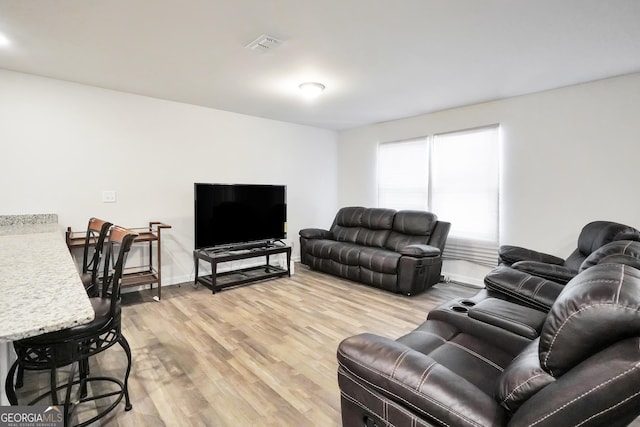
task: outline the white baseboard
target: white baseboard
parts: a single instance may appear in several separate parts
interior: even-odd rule
[[[462,284],[470,286],[481,289],[485,287],[483,279],[479,279],[475,277],[466,276],[458,274],[454,274],[442,273],[448,281]]]

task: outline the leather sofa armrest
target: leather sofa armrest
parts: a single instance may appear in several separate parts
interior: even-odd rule
[[[441,251],[436,247],[430,245],[420,244],[413,244],[403,247],[400,251],[401,254],[416,257],[435,257],[441,255]]]
[[[483,322],[492,325],[496,326],[532,340],[538,337],[546,318],[547,313],[528,307],[507,301],[494,298],[489,298],[479,302],[474,306],[469,308],[469,317]]]
[[[536,261],[549,264],[560,265],[564,264],[565,261],[561,258],[541,252],[516,246],[503,245],[499,247],[499,257],[502,262],[508,265],[521,261]]]
[[[638,337],[623,339],[604,349],[573,367],[570,371],[556,379],[553,383],[543,387],[523,403],[510,420],[509,425],[517,426],[534,425],[541,427],[547,427],[567,425],[581,425],[578,421],[601,420],[603,426],[607,424],[607,418],[610,424],[620,425],[630,425],[637,416],[637,385],[640,381],[640,371],[637,367]],[[567,412],[580,415],[569,423]]]
[[[531,261],[520,261],[511,265],[511,267],[517,270],[525,272],[535,276],[541,277],[561,284],[566,284],[578,273],[570,269],[561,265],[553,265],[541,262]]]
[[[563,285],[540,277],[534,276],[528,273],[506,266],[498,266],[486,275],[484,281],[486,287],[490,290],[512,298],[521,302],[531,307],[545,311],[549,311],[553,303],[564,287]]]
[[[299,235],[304,238],[311,239],[333,239],[333,235],[331,231],[315,228],[306,228],[308,229],[303,229],[299,231]]]
[[[346,339],[339,345],[337,355],[340,369],[345,375],[361,383],[375,387],[375,391],[382,394],[387,398],[407,407],[411,411],[417,411],[438,420],[443,425],[503,425],[506,421],[504,411],[491,396],[480,390],[474,385],[426,355],[398,342],[372,334],[361,334]]]
[[[433,231],[428,243],[432,246],[436,247],[443,251],[451,228],[451,223],[443,221],[438,221]]]

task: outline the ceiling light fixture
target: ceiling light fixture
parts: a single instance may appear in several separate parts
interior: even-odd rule
[[[1,32],[0,34],[0,47],[3,46],[8,46],[10,43],[9,39],[4,35]]]
[[[317,82],[305,82],[301,84],[300,83],[299,88],[303,94],[307,98],[314,98],[320,95],[325,89],[325,85]]]

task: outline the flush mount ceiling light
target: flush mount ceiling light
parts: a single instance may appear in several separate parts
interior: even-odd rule
[[[305,82],[301,84],[300,83],[299,88],[303,94],[307,98],[314,98],[320,95],[323,91],[325,89],[325,85],[317,82]]]

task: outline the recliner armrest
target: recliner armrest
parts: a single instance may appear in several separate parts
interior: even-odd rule
[[[539,310],[507,301],[494,298],[488,298],[469,308],[469,317],[506,330],[516,334],[533,340],[539,336],[541,330],[547,314]]]
[[[510,265],[519,261],[536,261],[549,264],[562,265],[565,261],[561,258],[555,256],[529,249],[516,246],[503,245],[499,247],[499,258],[504,263]]]
[[[485,285],[490,291],[494,291],[522,302],[531,307],[545,311],[549,311],[553,303],[564,287],[563,285],[507,266],[498,266],[486,275],[484,281]]]
[[[432,358],[401,343],[377,335],[365,333],[345,339],[338,347],[339,377],[342,369],[344,375],[364,384],[375,387],[375,391],[415,412],[422,413],[437,420],[444,425],[502,425],[506,422],[504,411],[491,396],[480,390],[473,384],[439,363]]]
[[[428,243],[432,246],[436,247],[443,251],[451,228],[451,223],[443,221],[438,221],[435,226]]]
[[[433,246],[422,244],[413,244],[403,247],[400,251],[401,254],[416,257],[433,257],[440,256],[442,252],[438,248]]]
[[[333,233],[327,230],[315,228],[306,228],[308,229],[303,229],[299,231],[299,235],[304,238],[311,239],[333,239]]]
[[[578,273],[562,265],[553,265],[541,262],[533,261],[520,261],[511,265],[511,267],[517,270],[525,272],[535,276],[541,277],[561,284],[566,284]]]

